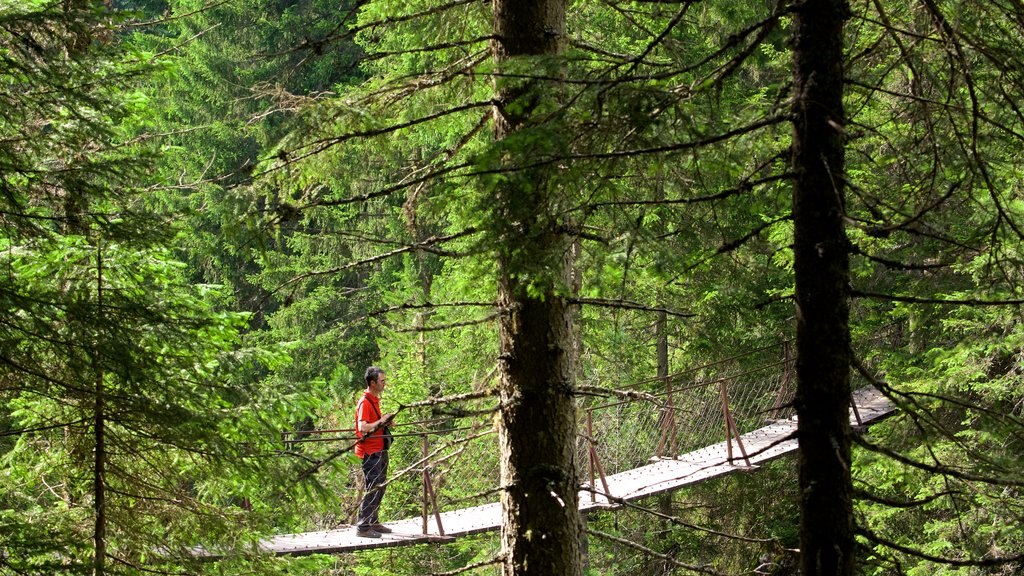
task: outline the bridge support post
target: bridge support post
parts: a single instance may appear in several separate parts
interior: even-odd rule
[[[863,422],[858,409],[855,396],[851,395],[850,400],[850,404],[855,420],[857,426],[863,426]]]
[[[793,361],[789,340],[782,343],[783,359],[783,372],[782,379],[771,414],[771,418],[775,419],[779,419],[779,414],[789,398],[791,385],[793,374]]]
[[[428,457],[429,459],[429,439],[427,434],[422,434],[422,449],[423,463],[422,476],[423,488],[422,511],[422,532],[425,536],[429,533],[428,522],[428,503],[432,506],[434,513],[439,535],[444,536],[445,534],[438,507],[435,494],[429,472]]]
[[[611,495],[609,486],[602,466],[596,450],[593,431],[592,420],[592,410],[587,410],[587,434],[590,480],[590,496],[592,504],[596,502],[595,477],[595,470],[601,481],[606,498],[610,499]]]
[[[720,382],[720,395],[723,417],[725,425],[727,456],[729,464],[734,460],[732,442],[734,437],[747,467],[752,466],[742,441],[740,433],[735,423],[729,407],[728,382],[723,378]]]
[[[670,452],[673,459],[677,457],[678,451],[673,393],[671,379],[666,376],[664,379],[666,387],[666,405],[663,410],[662,415],[662,425],[661,436],[657,447],[654,453],[659,457],[664,457],[665,448]]]
[[[592,503],[596,502],[596,495],[593,489],[595,485],[595,467],[596,457],[593,448],[592,411],[588,409],[586,418],[587,430],[589,473],[589,481],[591,489],[590,499]]]

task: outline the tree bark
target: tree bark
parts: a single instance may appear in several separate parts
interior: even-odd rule
[[[806,576],[845,576],[852,573],[854,550],[849,420],[850,382],[849,311],[848,307],[849,247],[843,224],[845,204],[843,78],[843,29],[850,8],[843,0],[809,0],[795,5],[793,37],[795,91],[793,157],[794,180],[793,201],[795,292],[797,324],[797,388],[795,405],[799,421],[799,484],[801,491],[801,573]]]
[[[508,167],[517,168],[495,192],[496,225],[505,228],[499,235],[499,304],[501,308],[499,388],[501,401],[499,436],[502,486],[504,575],[581,575],[579,488],[575,459],[576,423],[573,391],[575,380],[575,341],[574,314],[569,299],[573,282],[573,239],[557,219],[555,202],[560,194],[550,168],[525,171],[518,169],[516,158],[530,158],[531,151],[508,149],[505,154]],[[534,111],[555,97],[560,69],[557,60],[565,45],[565,0],[495,0],[493,53],[499,68],[495,89],[494,137],[499,142],[542,121]],[[501,75],[502,69],[530,73]]]

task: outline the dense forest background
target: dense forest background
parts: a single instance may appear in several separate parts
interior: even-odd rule
[[[1024,140],[1024,6],[1018,0],[753,0],[422,1],[358,0],[0,0],[0,574],[799,574],[1024,575],[1024,329],[1024,178],[1020,161]],[[800,416],[800,456],[584,518],[535,495],[560,494],[572,505],[582,480],[586,411],[625,398],[637,401],[598,422],[607,467],[631,467],[653,455],[646,433],[665,422],[665,389],[723,380],[789,382],[796,391],[786,406]],[[345,436],[366,365],[388,370],[386,406],[400,411],[385,517],[418,516],[419,463],[421,435],[447,456],[435,471],[439,501],[450,509],[503,499],[503,530],[454,542],[333,556],[267,558],[254,545],[270,534],[335,528],[349,523],[358,496],[358,463]],[[896,416],[867,430],[849,428],[850,389],[876,386],[900,408]],[[670,413],[681,439],[697,419]]]

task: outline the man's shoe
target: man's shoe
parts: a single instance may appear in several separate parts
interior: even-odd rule
[[[381,533],[392,533],[393,531],[392,529],[383,524],[378,523],[370,526],[371,530]]]
[[[381,538],[381,533],[371,528],[367,529],[358,529],[357,527],[356,534],[358,537],[369,538]]]

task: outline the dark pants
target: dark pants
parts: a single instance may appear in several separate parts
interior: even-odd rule
[[[365,494],[360,507],[358,525],[359,529],[368,529],[371,525],[379,523],[378,512],[385,490],[385,486],[388,463],[388,452],[384,450],[367,456],[362,460],[362,467],[365,483]]]

